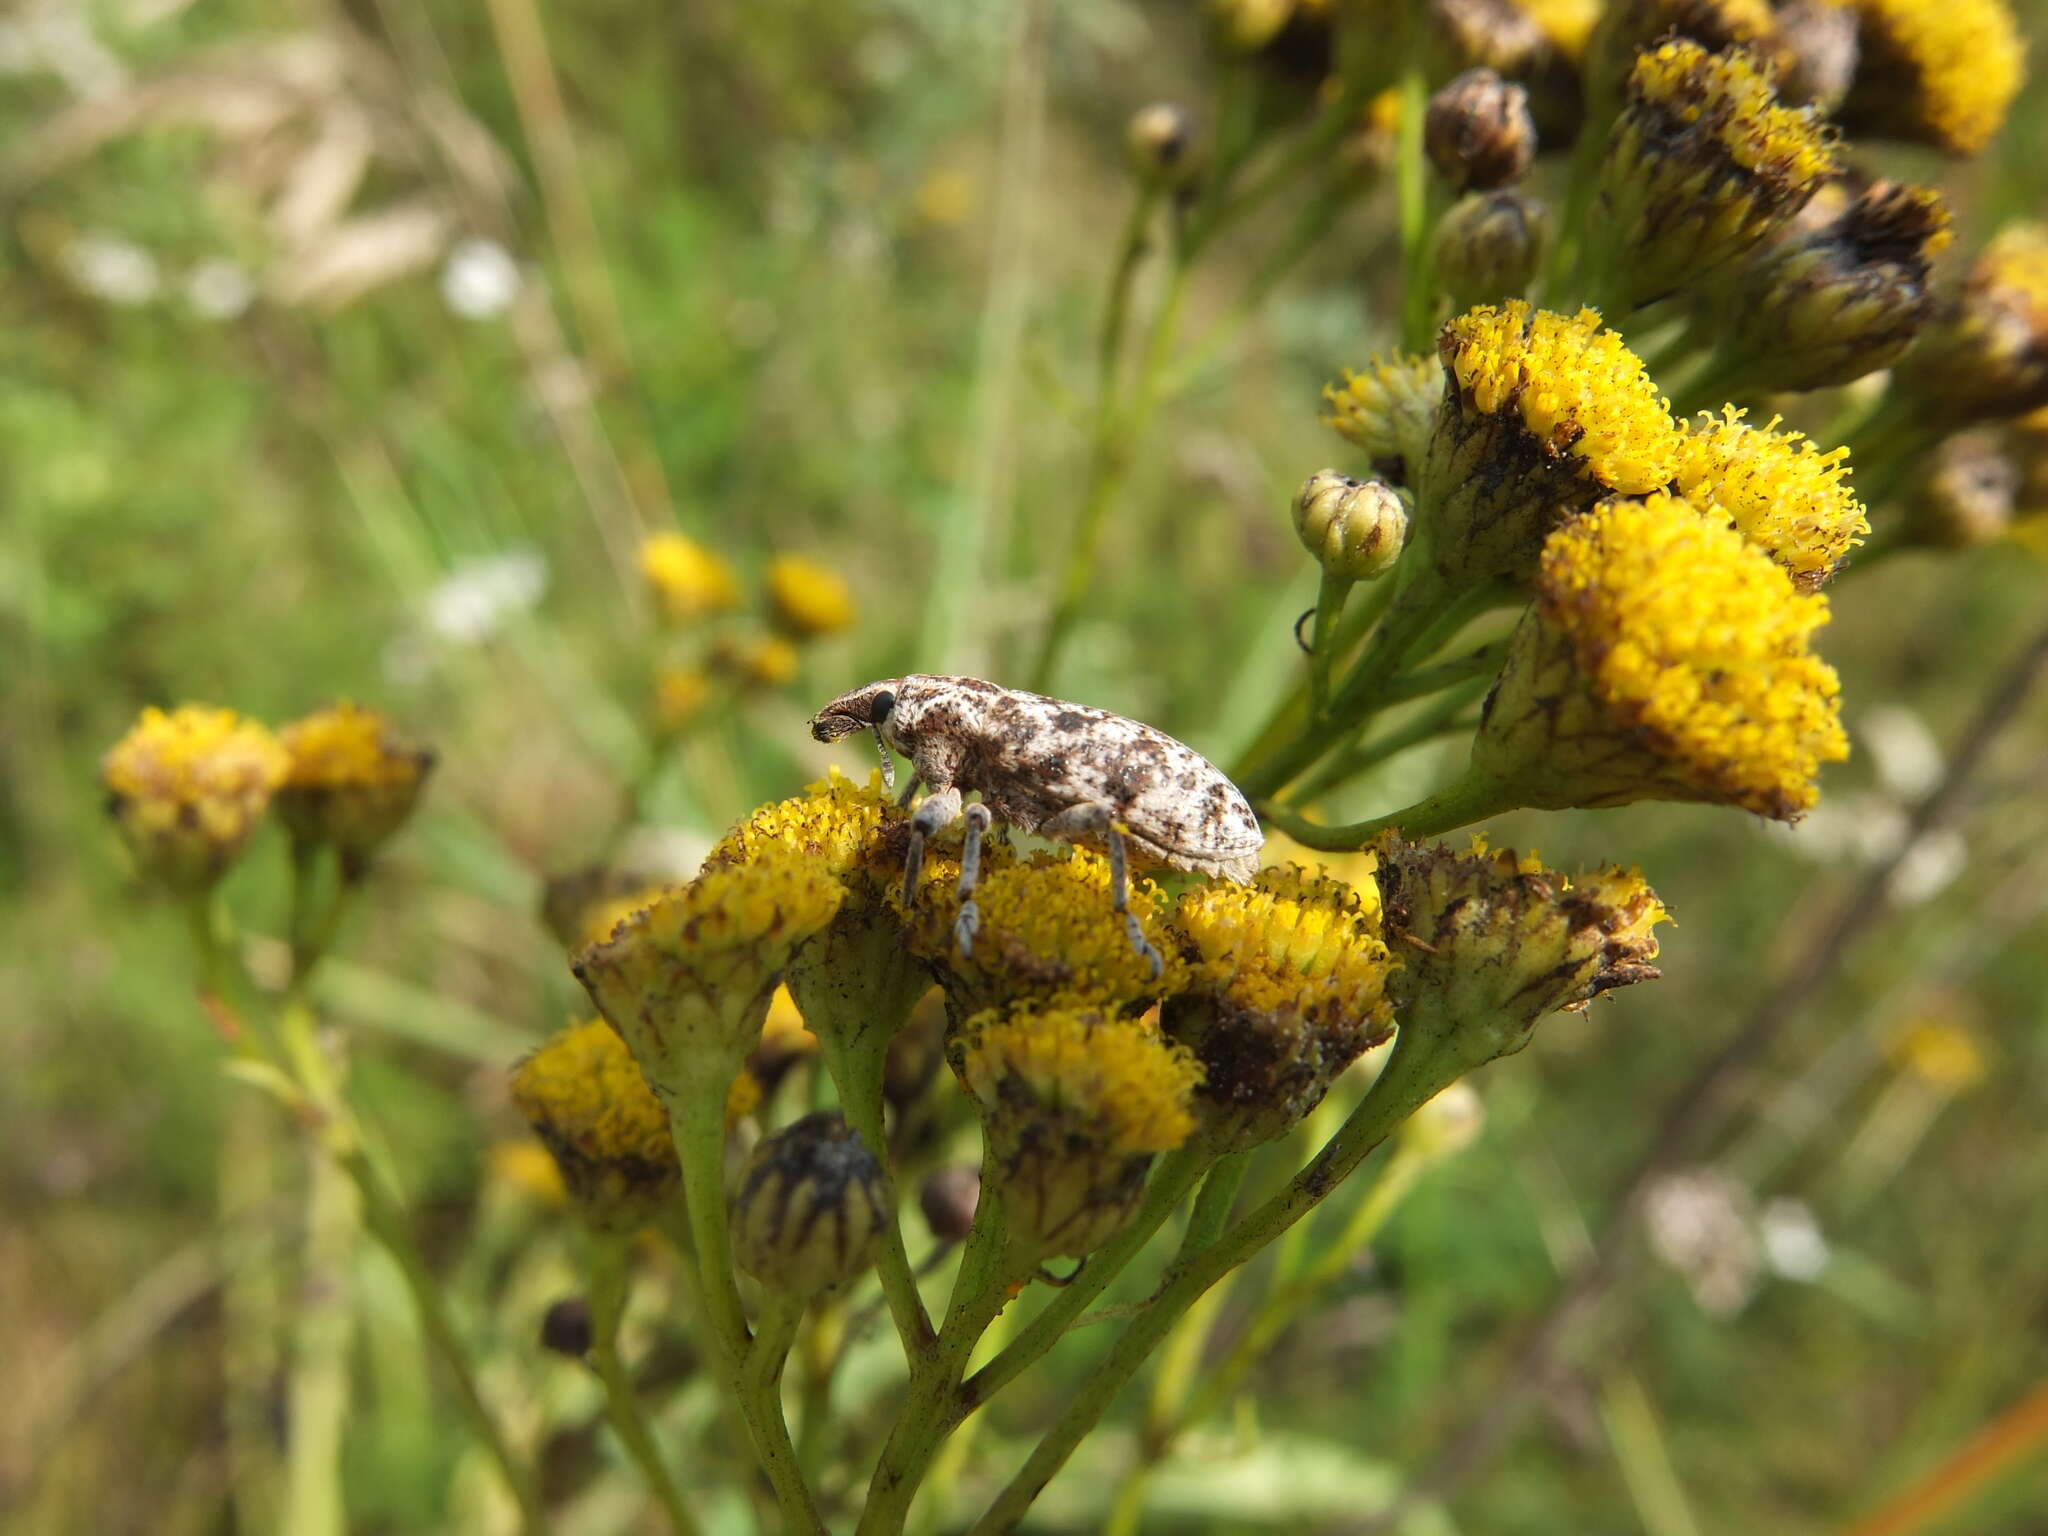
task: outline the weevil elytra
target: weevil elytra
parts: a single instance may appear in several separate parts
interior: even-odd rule
[[[915,674],[868,683],[832,699],[811,722],[814,738],[827,743],[865,729],[874,734],[887,783],[893,788],[892,748],[909,760],[915,772],[904,801],[923,783],[928,791],[913,815],[906,889],[916,881],[924,841],[963,816],[966,820],[956,940],[964,952],[970,950],[980,917],[972,899],[982,838],[994,817],[1023,832],[1103,850],[1110,860],[1113,905],[1134,945],[1158,969],[1162,964],[1127,905],[1129,871],[1167,867],[1248,882],[1257,870],[1264,835],[1246,798],[1219,769],[1190,748],[1153,727],[1106,711],[966,677]],[[962,805],[965,793],[980,793],[980,804]]]

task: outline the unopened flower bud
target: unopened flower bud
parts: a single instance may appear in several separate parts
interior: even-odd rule
[[[1428,0],[1425,10],[1430,43],[1451,68],[1477,66],[1509,73],[1522,73],[1543,48],[1544,34],[1530,10],[1509,0]]]
[[[1954,549],[1986,544],[2000,537],[2013,521],[2022,485],[2021,468],[1989,431],[1971,431],[1948,438],[1934,451],[1928,468],[1907,502],[1911,542],[1919,545]]]
[[[1380,481],[1355,479],[1330,469],[1311,475],[1297,495],[1294,505],[1295,526],[1304,546],[1330,576],[1349,581],[1371,580],[1389,570],[1400,557],[1407,536],[1408,512],[1399,492]]]
[[[750,1157],[732,1206],[730,1224],[736,1263],[768,1288],[798,1297],[812,1296],[848,1282],[870,1263],[874,1240],[887,1220],[882,1170],[875,1157],[838,1113],[820,1112],[802,1118],[761,1143]]]
[[[1496,191],[1465,197],[1445,213],[1434,236],[1434,271],[1457,311],[1522,295],[1536,274],[1548,216],[1542,203],[1516,191]]]
[[[1195,167],[1193,121],[1188,111],[1176,104],[1157,101],[1134,112],[1127,127],[1128,148],[1135,171],[1145,181],[1171,185],[1183,182]]]
[[[1459,75],[1431,96],[1424,122],[1424,145],[1433,165],[1455,191],[1490,190],[1519,180],[1529,169],[1536,150],[1536,132],[1524,87],[1505,80],[1491,68],[1474,68]]]
[[[956,1243],[964,1240],[970,1230],[979,1204],[980,1182],[978,1171],[970,1165],[956,1164],[936,1170],[925,1178],[919,1189],[920,1208],[934,1238],[943,1243]]]
[[[276,809],[296,844],[334,847],[346,878],[358,878],[371,857],[410,817],[435,760],[433,753],[401,742],[386,716],[345,701],[285,726],[279,738],[290,757],[289,771],[275,798]]]
[[[1775,12],[1782,70],[1779,89],[1782,99],[1793,105],[1811,105],[1832,112],[1847,96],[1859,58],[1857,18],[1854,8],[1837,0],[1794,0]]]
[[[581,1296],[562,1297],[549,1306],[542,1319],[539,1336],[543,1348],[572,1359],[580,1359],[587,1355],[592,1347],[594,1335],[591,1314],[587,1301]]]
[[[2018,416],[2048,403],[2048,225],[2030,222],[2009,224],[1989,243],[1971,267],[1960,292],[1936,315],[1893,373],[1892,393],[1912,409],[1912,425],[1926,434],[1976,421]]]

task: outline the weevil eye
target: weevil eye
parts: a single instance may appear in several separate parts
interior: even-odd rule
[[[896,700],[893,692],[885,690],[873,696],[870,705],[870,723],[879,727],[886,721],[893,709]]]

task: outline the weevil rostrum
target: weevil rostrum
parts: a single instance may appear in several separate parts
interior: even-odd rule
[[[1110,861],[1113,906],[1134,946],[1158,970],[1162,964],[1127,905],[1129,872],[1166,867],[1246,882],[1257,872],[1263,835],[1247,799],[1219,769],[1186,745],[1146,724],[1102,710],[968,677],[915,674],[868,683],[832,699],[811,722],[812,734],[825,743],[868,729],[880,750],[885,781],[894,788],[891,748],[909,760],[915,773],[903,796],[907,803],[921,781],[928,791],[914,812],[905,889],[914,888],[925,840],[965,816],[957,944],[970,951],[980,917],[973,900],[982,838],[996,817],[1019,831],[1105,851]],[[979,793],[979,804],[962,804],[966,793]]]

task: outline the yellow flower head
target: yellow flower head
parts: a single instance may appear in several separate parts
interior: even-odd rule
[[[884,791],[878,770],[859,785],[834,770],[799,796],[765,806],[740,823],[711,853],[706,867],[742,863],[771,850],[788,854],[843,883],[848,895],[834,919],[791,964],[786,982],[804,1019],[825,1038],[868,1042],[876,1051],[900,1027],[912,1004],[929,985],[929,972],[905,947],[899,911],[911,814]],[[994,844],[985,850],[991,868],[1006,858],[1008,848]],[[944,868],[945,856],[936,852],[927,862],[933,872]]]
[[[665,532],[647,538],[639,551],[640,568],[663,619],[670,624],[684,624],[738,607],[741,591],[731,567],[716,554],[678,532]]]
[[[147,707],[131,730],[105,755],[100,772],[115,822],[143,877],[179,891],[203,889],[219,878],[240,853],[290,768],[290,757],[268,729],[229,710],[188,705],[169,712]]]
[[[1721,802],[1787,821],[1813,805],[1818,765],[1846,757],[1847,744],[1839,722],[1837,676],[1809,650],[1810,638],[1829,616],[1826,598],[1797,591],[1789,575],[1724,521],[1703,515],[1683,499],[1661,493],[1640,501],[1614,500],[1561,528],[1544,547],[1535,603],[1520,625],[1474,746],[1473,769],[1514,789],[1517,803],[1551,808],[1621,805],[1648,798]]]
[[[589,1021],[564,1030],[519,1063],[512,1077],[512,1099],[553,1157],[573,1200],[588,1218],[611,1230],[630,1230],[647,1222],[676,1191],[681,1175],[670,1135],[668,1116],[620,1036],[603,1021]]]
[[[1887,1042],[1887,1053],[1896,1067],[1946,1096],[1971,1089],[1985,1077],[1988,1068],[1979,1030],[1973,1024],[1968,1010],[1946,999],[1909,1017]]]
[[[1880,181],[1868,185],[1831,221],[1770,247],[1735,275],[1713,304],[1711,330],[1719,339],[1714,379],[1720,388],[1735,394],[1815,389],[1849,383],[1898,360],[1932,315],[1935,302],[1928,281],[1931,259],[1951,242],[1947,202],[1937,188]]]
[[[1586,66],[1588,96],[1611,103],[1623,88],[1630,70],[1641,53],[1667,41],[1685,41],[1711,52],[1740,49],[1757,58],[1775,58],[1778,51],[1777,21],[1768,0],[1609,0],[1599,21]]]
[[[765,580],[772,617],[779,629],[799,640],[834,634],[852,627],[856,613],[849,588],[835,570],[797,555],[777,556],[769,565]]]
[[[1847,448],[1839,447],[1824,453],[1797,431],[1779,431],[1776,417],[1760,429],[1742,421],[1743,411],[1730,405],[1719,417],[1704,412],[1688,429],[1673,488],[1704,513],[1725,516],[1734,528],[1789,572],[1802,591],[1812,591],[1831,576],[1869,528],[1864,510],[1847,483]]]
[[[489,1149],[486,1162],[490,1183],[511,1190],[551,1208],[559,1208],[567,1203],[568,1193],[556,1161],[544,1143],[536,1138],[523,1136],[496,1141]]]
[[[291,760],[287,776],[275,799],[279,815],[297,842],[332,845],[339,853],[345,873],[360,872],[362,864],[410,817],[435,759],[431,752],[402,744],[386,716],[345,701],[285,726],[279,737]]]
[[[679,732],[697,719],[716,692],[717,683],[703,667],[666,665],[659,668],[654,679],[654,711],[658,727],[665,732]]]
[[[889,1219],[883,1172],[875,1155],[837,1112],[819,1112],[801,1118],[757,1145],[743,1172],[728,1216],[735,1262],[769,1289],[804,1299],[844,1285],[868,1268],[876,1239]]]
[[[1394,963],[1378,933],[1376,886],[1363,893],[1335,879],[1290,867],[1264,870],[1249,884],[1214,882],[1188,891],[1176,906],[1172,925],[1188,941],[1188,987],[1164,1005],[1161,1026],[1170,1037],[1190,1046],[1205,1071],[1196,1106],[1208,1132],[1233,1150],[1260,1144],[1283,1133],[1316,1106],[1337,1074],[1393,1030],[1386,982]]]
[[[1345,371],[1341,385],[1327,385],[1322,396],[1330,409],[1323,421],[1366,453],[1376,474],[1396,483],[1410,483],[1425,457],[1444,390],[1444,372],[1436,359],[1418,354],[1397,354],[1389,358],[1374,357],[1361,372]]]
[[[1623,314],[1681,291],[1745,253],[1785,224],[1840,168],[1831,131],[1816,109],[1782,106],[1770,70],[1742,51],[1713,53],[1690,41],[1673,40],[1639,55],[1628,77],[1626,104],[1613,132],[1602,173],[1600,206],[1588,224],[1589,296]]]
[[[775,689],[785,686],[796,677],[801,665],[801,654],[795,643],[783,635],[766,635],[748,639],[723,638],[713,649],[709,658],[712,670],[731,676],[742,683],[760,689]]]
[[[2007,0],[1849,0],[1859,19],[1860,60],[1842,118],[1854,130],[1930,144],[1953,155],[1977,154],[2000,129],[2025,76],[2025,43]]]
[[[1532,20],[1543,37],[1550,51],[1567,63],[1576,65],[1585,57],[1590,40],[1603,11],[1601,0],[1520,0],[1520,7]]]
[[[1062,1007],[1005,1014],[994,1009],[968,1019],[957,1048],[957,1071],[983,1117],[994,1181],[1003,1194],[1013,1240],[1039,1255],[1086,1255],[1116,1234],[1135,1208],[1153,1155],[1181,1146],[1196,1129],[1191,1100],[1202,1074],[1194,1057],[1141,1022],[1091,1008]]]
[[[905,925],[909,948],[933,963],[955,1018],[992,1007],[1080,1000],[1110,1008],[1170,994],[1182,983],[1183,970],[1162,923],[1163,895],[1152,882],[1137,878],[1129,886],[1129,908],[1164,961],[1163,975],[1154,979],[1149,961],[1136,950],[1112,906],[1109,865],[1106,857],[1079,847],[1064,855],[1048,852],[992,867],[984,849],[983,871],[974,893],[981,920],[969,954],[962,955],[955,939],[957,862],[927,857],[918,897]]]
[[[758,1041],[775,986],[797,950],[830,922],[845,895],[844,887],[827,872],[782,849],[765,850],[742,864],[711,867],[688,885],[667,892],[620,923],[611,936],[576,953],[571,968],[606,1018],[618,1029],[651,1081],[667,1094],[723,1095]]]
[[[2019,416],[2048,403],[2048,223],[2020,223],[2006,226],[1986,247],[1971,268],[1961,292],[1929,326],[1918,346],[1904,356],[1894,373],[1894,388],[1917,407],[1921,429],[1932,432],[1981,420]]]
[[[1436,568],[1452,591],[1500,580],[1525,581],[1532,572],[1543,541],[1560,518],[1590,506],[1607,492],[1642,493],[1665,485],[1676,470],[1681,442],[1668,408],[1640,361],[1590,309],[1569,317],[1516,301],[1473,309],[1445,326],[1439,346],[1448,382],[1442,421],[1431,442],[1418,495],[1418,526],[1426,530]]]
[[[1405,960],[1392,982],[1402,1031],[1449,1042],[1472,1068],[1522,1047],[1535,1023],[1548,1012],[1582,1008],[1604,992],[1657,977],[1655,928],[1669,913],[1636,871],[1607,866],[1570,879],[1510,850],[1490,852],[1482,838],[1474,838],[1469,853],[1407,842],[1390,834],[1379,842],[1379,879],[1387,935]]]
[[[671,886],[634,871],[596,865],[546,879],[543,886],[540,916],[545,927],[566,950],[576,950],[609,937],[619,923],[663,894]]]

